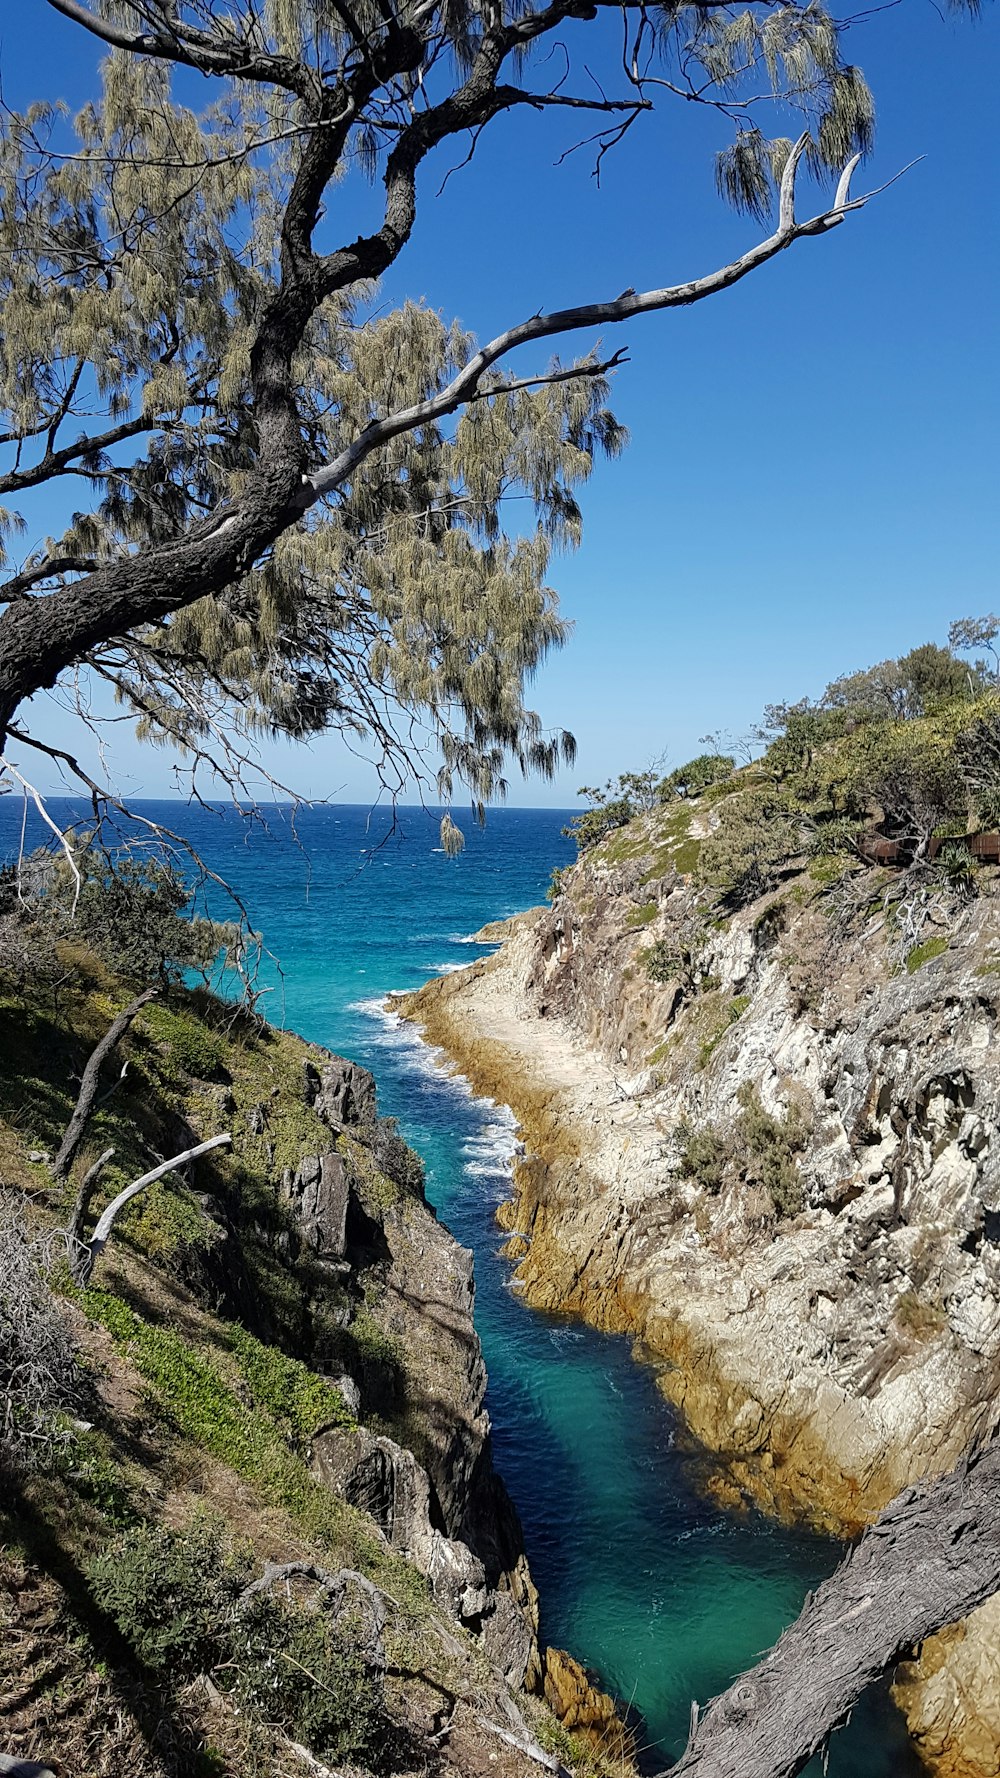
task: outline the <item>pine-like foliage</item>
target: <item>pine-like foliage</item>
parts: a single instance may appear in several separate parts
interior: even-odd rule
[[[552,552],[579,540],[578,492],[599,453],[617,454],[625,434],[609,410],[608,364],[594,349],[570,364],[477,365],[477,342],[442,315],[414,300],[386,310],[376,287],[415,227],[420,164],[437,145],[472,140],[505,110],[570,104],[599,114],[599,157],[656,102],[680,96],[712,107],[736,139],[718,160],[719,188],[740,207],[763,215],[790,145],[757,123],[760,82],[772,112],[810,124],[814,167],[834,166],[873,141],[872,101],[859,70],[842,62],[838,22],[821,4],[624,7],[630,51],[580,98],[556,83],[546,38],[564,28],[580,37],[599,10],[560,0],[537,12],[509,0],[98,0],[82,17],[81,49],[105,43],[100,93],[72,120],[54,99],[3,117],[0,136],[0,531],[11,557],[0,619],[0,729],[29,693],[83,667],[105,680],[137,715],[142,733],[241,783],[257,735],[307,737],[332,726],[376,758],[390,789],[430,765],[446,800],[463,781],[479,804],[503,790],[506,761],[546,774],[573,751],[571,737],[546,731],[524,698],[533,670],[566,636],[550,581]],[[336,244],[337,180],[384,185],[384,213],[371,235]],[[20,560],[16,545],[39,487],[64,522]]]

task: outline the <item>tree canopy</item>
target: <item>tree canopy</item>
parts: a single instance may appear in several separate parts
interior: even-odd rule
[[[460,779],[480,802],[500,789],[506,759],[545,773],[573,749],[569,736],[546,731],[525,702],[526,680],[565,633],[548,580],[551,551],[579,537],[578,491],[599,452],[617,453],[625,435],[608,408],[608,376],[622,356],[590,344],[572,361],[509,361],[516,349],[713,296],[804,237],[826,233],[864,200],[850,197],[850,174],[873,140],[873,103],[862,74],[842,54],[847,17],[813,4],[614,5],[625,31],[626,55],[598,34],[611,0],[553,0],[536,7],[496,0],[216,0],[33,0],[65,15],[104,59],[92,100],[71,120],[51,92],[21,112],[4,111],[0,139],[0,496],[9,559],[0,597],[0,727],[18,745],[47,746],[16,719],[22,701],[81,668],[111,685],[151,739],[170,741],[239,782],[256,734],[310,735],[331,726],[374,753],[394,788],[432,741],[446,799]],[[380,309],[375,284],[401,254],[417,222],[423,162],[449,143],[457,160],[503,113],[559,108],[575,135],[594,133],[598,161],[656,105],[711,108],[721,129],[716,178],[722,195],[774,228],[735,261],[690,282],[523,317],[486,345],[416,301]],[[337,179],[381,184],[369,232],[338,242],[323,208]],[[19,556],[25,501],[42,486],[65,500],[64,528]],[[804,220],[795,205],[801,163],[842,174],[835,195]],[[515,495],[534,512],[533,524],[508,525],[506,502]],[[791,109],[803,131],[796,142],[777,132]],[[560,79],[549,54],[558,37],[570,65]]]

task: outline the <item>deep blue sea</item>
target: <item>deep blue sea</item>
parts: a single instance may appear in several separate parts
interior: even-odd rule
[[[409,989],[480,954],[470,937],[483,923],[541,902],[553,867],[567,863],[574,849],[561,835],[565,812],[503,809],[491,813],[485,831],[467,820],[465,853],[450,860],[438,848],[437,818],[414,808],[389,815],[341,805],[300,811],[293,830],[287,810],[269,812],[267,830],[196,807],[173,803],[137,806],[194,842],[205,861],[239,891],[275,959],[261,969],[268,1017],[369,1066],[378,1080],[381,1110],[399,1118],[405,1136],[426,1160],[429,1199],[454,1232],[476,1255],[477,1323],[488,1366],[496,1459],[521,1515],[531,1567],[541,1594],[543,1639],[569,1650],[644,1717],[650,1739],[675,1757],[685,1744],[692,1698],[703,1704],[770,1645],[839,1556],[835,1545],[746,1516],[726,1513],[699,1494],[673,1412],[658,1393],[651,1370],[633,1360],[627,1341],[527,1309],[510,1287],[493,1211],[507,1195],[514,1133],[510,1116],[444,1074],[414,1032],[382,1010],[390,989]],[[889,1701],[878,1695],[863,1705],[832,1744],[828,1770],[836,1778],[907,1778],[920,1770]],[[7,858],[17,848],[22,806],[10,796],[0,801],[0,849]],[[48,807],[60,825],[86,810],[53,799]],[[29,844],[45,837],[31,814]]]

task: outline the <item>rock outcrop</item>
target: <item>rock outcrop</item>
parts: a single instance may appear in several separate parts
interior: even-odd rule
[[[719,1463],[719,1486],[780,1514],[804,1514],[823,1528],[850,1535],[917,1476],[947,1470],[962,1451],[993,1436],[1000,1418],[1000,1067],[997,903],[988,879],[974,902],[918,887],[903,901],[889,873],[866,869],[833,886],[802,868],[773,893],[734,915],[712,906],[641,826],[590,852],[564,880],[558,901],[512,931],[498,954],[430,985],[404,1007],[477,1085],[516,1110],[526,1146],[502,1220],[524,1299],[634,1335],[659,1362],[660,1384]],[[991,1778],[1000,1770],[1000,1733],[981,1692],[996,1656],[995,1618],[987,1607],[948,1640],[938,1638],[901,1689],[921,1747],[945,1772]],[[697,812],[680,838],[688,849],[700,830]]]
[[[329,1129],[338,1147],[305,1158],[282,1175],[282,1197],[294,1220],[295,1240],[315,1264],[314,1338],[323,1356],[323,1324],[332,1309],[346,1336],[325,1359],[343,1394],[346,1383],[361,1412],[395,1410],[408,1444],[358,1428],[324,1430],[314,1440],[313,1471],[337,1493],[372,1516],[390,1545],[427,1575],[434,1598],[455,1620],[482,1637],[487,1654],[515,1690],[539,1682],[537,1637],[538,1606],[515,1510],[492,1464],[489,1420],[484,1405],[486,1374],[474,1320],[473,1255],[457,1243],[409,1179],[393,1181],[381,1170],[405,1153],[378,1118],[374,1078],[357,1064],[320,1054],[305,1066],[305,1100]],[[366,1353],[372,1325],[380,1343],[373,1361]],[[360,1314],[363,1340],[350,1342]]]

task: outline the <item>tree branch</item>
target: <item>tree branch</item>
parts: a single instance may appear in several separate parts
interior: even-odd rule
[[[106,1245],[117,1217],[129,1202],[144,1188],[199,1156],[232,1142],[231,1132],[225,1132],[184,1151],[171,1159],[162,1163],[125,1187],[104,1210],[88,1243],[84,1244],[71,1263],[75,1280],[81,1286],[85,1286],[89,1280],[96,1262]]]
[[[370,423],[332,463],[308,475],[304,507],[338,489],[370,454],[403,433],[422,428],[453,413],[476,393],[483,375],[501,358],[526,343],[591,327],[614,326],[633,317],[673,307],[686,306],[728,289],[798,240],[823,233],[840,224],[848,213],[862,208],[873,194],[851,200],[850,181],[858,157],[843,170],[832,207],[802,223],[795,222],[794,195],[796,168],[810,138],[802,136],[789,157],[782,183],[781,210],[778,227],[772,235],[723,268],[688,283],[639,293],[630,289],[614,300],[581,305],[545,314],[540,313],[505,331],[484,346],[442,391],[422,402]]]

